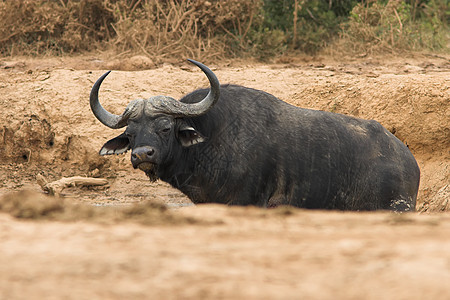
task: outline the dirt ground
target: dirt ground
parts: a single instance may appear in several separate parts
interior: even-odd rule
[[[202,72],[188,63],[156,65],[142,56],[121,60],[86,56],[78,57],[35,59],[28,58],[0,59],[0,138],[0,276],[0,299],[181,299],[296,299],[300,298],[313,299],[450,299],[450,57],[434,55],[417,55],[409,58],[367,57],[353,60],[285,58],[268,65],[237,61],[209,64],[222,83],[233,83],[264,90],[294,105],[348,114],[378,121],[409,146],[421,167],[421,183],[416,213],[401,215],[382,212],[370,213],[327,212],[280,208],[271,210],[213,205],[194,206],[178,191],[161,182],[151,183],[142,172],[132,169],[128,154],[111,157],[99,157],[98,151],[104,142],[120,133],[101,125],[90,112],[88,101],[90,89],[95,81],[105,70],[114,69],[100,89],[100,100],[107,109],[119,115],[131,99],[162,95],[179,97],[197,88],[207,86],[207,80]],[[105,177],[109,183],[106,187],[72,187],[64,190],[61,199],[43,195],[36,179],[38,173],[49,181],[72,176]],[[9,194],[27,189],[31,193]]]

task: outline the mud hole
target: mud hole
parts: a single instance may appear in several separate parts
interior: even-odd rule
[[[378,298],[448,299],[450,295],[450,216],[450,58],[422,54],[413,58],[382,57],[340,62],[324,58],[318,61],[291,60],[287,63],[263,65],[238,61],[211,66],[222,83],[233,83],[264,90],[294,105],[348,114],[378,121],[409,146],[421,167],[421,181],[417,209],[422,214],[394,215],[381,212],[375,213],[314,212],[288,208],[267,210],[209,205],[194,206],[178,191],[161,182],[150,183],[143,173],[132,169],[128,154],[105,158],[97,155],[102,143],[120,133],[100,125],[90,111],[88,101],[91,86],[104,70],[113,67],[126,70],[127,62],[112,64],[94,57],[0,60],[0,107],[3,116],[0,120],[0,199],[0,299],[59,299],[214,298],[281,299]],[[154,69],[133,71],[114,71],[102,85],[99,98],[108,110],[120,114],[130,100],[162,94],[177,97],[208,84],[203,74],[187,63],[161,65]],[[50,198],[42,194],[36,180],[37,173],[49,180],[72,176],[104,177],[110,184],[105,187],[66,188],[62,198]]]

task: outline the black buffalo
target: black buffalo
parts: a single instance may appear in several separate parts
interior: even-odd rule
[[[102,107],[98,99],[98,89],[109,72],[100,77],[91,89],[90,100],[91,108],[97,119],[110,128],[126,127],[125,132],[105,144],[100,151],[100,155],[117,154],[132,150],[131,159],[133,167],[143,170],[151,180],[161,179],[184,193],[195,203],[212,202],[239,205],[255,205],[265,207],[287,205],[315,209],[364,210],[384,209],[398,211],[415,211],[420,172],[414,157],[405,145],[376,121],[360,119],[340,114],[294,107],[265,92],[236,85],[220,85],[214,73],[203,64],[190,60],[206,74],[211,85],[210,89],[201,89],[188,94],[179,101],[165,96],[158,96],[145,100],[133,100],[121,115],[111,114]]]

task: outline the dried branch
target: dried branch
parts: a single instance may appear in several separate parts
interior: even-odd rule
[[[45,192],[47,192],[51,195],[59,196],[64,188],[68,187],[77,186],[101,186],[109,184],[106,179],[100,178],[82,177],[78,176],[66,178],[64,177],[60,179],[53,182],[48,183],[48,181],[41,175],[39,173],[36,177],[37,182]]]

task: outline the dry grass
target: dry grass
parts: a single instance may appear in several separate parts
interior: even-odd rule
[[[447,0],[411,1],[390,0],[386,2],[374,0],[362,1],[354,7],[349,17],[335,17],[330,5],[320,6],[315,2],[311,5],[318,9],[315,16],[307,9],[314,22],[304,16],[299,19],[297,10],[292,25],[284,23],[293,12],[287,10],[280,20],[269,14],[270,6],[287,7],[292,0],[281,3],[264,0],[95,0],[0,0],[0,56],[29,55],[58,55],[96,51],[113,51],[117,58],[134,55],[144,55],[156,62],[178,59],[192,58],[206,62],[227,58],[242,57],[270,58],[287,52],[289,43],[306,52],[314,53],[328,45],[328,41],[337,35],[339,23],[342,28],[340,37],[329,48],[340,53],[363,53],[396,52],[404,50],[437,50],[449,48],[448,20],[449,6]],[[291,41],[291,25],[295,33]]]
[[[4,55],[15,55],[19,54],[34,55],[72,53],[87,50],[92,50],[100,43],[111,38],[110,22],[113,21],[114,16],[103,8],[102,1],[98,0],[70,1],[20,0],[16,1],[0,1],[0,53]]]
[[[216,1],[194,0],[171,0],[167,1],[149,0],[64,0],[56,1],[34,0],[18,0],[16,1],[0,1],[0,54],[5,55],[23,54],[28,55],[36,55],[72,53],[84,51],[113,49],[119,56],[130,53],[143,54],[156,59],[188,57],[196,59],[206,60],[238,55],[238,52],[246,49],[246,37],[256,14],[262,5],[261,0],[226,0]]]

